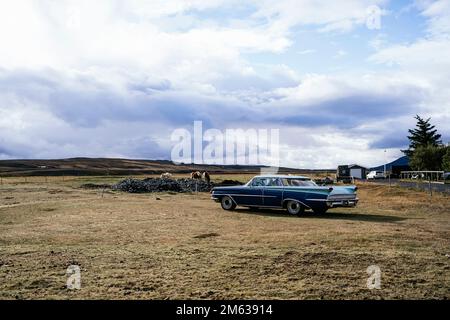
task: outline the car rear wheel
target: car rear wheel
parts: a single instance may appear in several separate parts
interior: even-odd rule
[[[291,200],[287,202],[286,207],[288,213],[292,215],[299,215],[303,214],[305,209],[303,205],[296,201]]]
[[[228,196],[224,196],[221,201],[221,205],[224,210],[234,210],[236,207],[236,205],[232,199],[232,198]]]

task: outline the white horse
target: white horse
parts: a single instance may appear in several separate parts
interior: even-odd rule
[[[160,178],[163,179],[172,179],[173,175],[170,173],[166,172],[166,173],[161,174]]]

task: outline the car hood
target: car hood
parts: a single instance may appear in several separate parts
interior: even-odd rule
[[[244,185],[239,185],[235,186],[227,186],[215,187],[211,190],[214,191],[225,191],[241,189],[248,189],[248,187]]]

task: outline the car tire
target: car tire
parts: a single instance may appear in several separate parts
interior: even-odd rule
[[[236,205],[232,198],[228,196],[224,196],[221,200],[221,204],[222,208],[223,209],[228,211],[233,210],[236,208]]]
[[[291,200],[287,202],[286,206],[287,212],[291,215],[296,215],[298,216],[303,214],[305,210],[305,208],[303,205],[296,201]]]

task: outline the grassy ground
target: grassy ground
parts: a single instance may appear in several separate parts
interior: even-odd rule
[[[375,184],[359,184],[360,205],[353,209],[335,209],[320,217],[308,212],[302,218],[291,217],[277,211],[251,211],[247,209],[225,212],[205,194],[130,194],[106,191],[80,189],[82,183],[109,183],[117,181],[119,177],[66,177],[40,178],[5,178],[0,186],[0,299],[68,299],[72,298],[163,299],[187,298],[214,299],[230,298],[291,299],[389,299],[414,298],[421,299],[450,299],[450,203],[448,195],[434,194],[431,199],[427,193]],[[82,289],[73,291],[66,288],[66,268],[74,264],[81,266]],[[366,285],[368,275],[366,270],[369,265],[378,265],[381,270],[381,289],[369,290]],[[226,178],[246,180],[248,176],[227,174]]]

